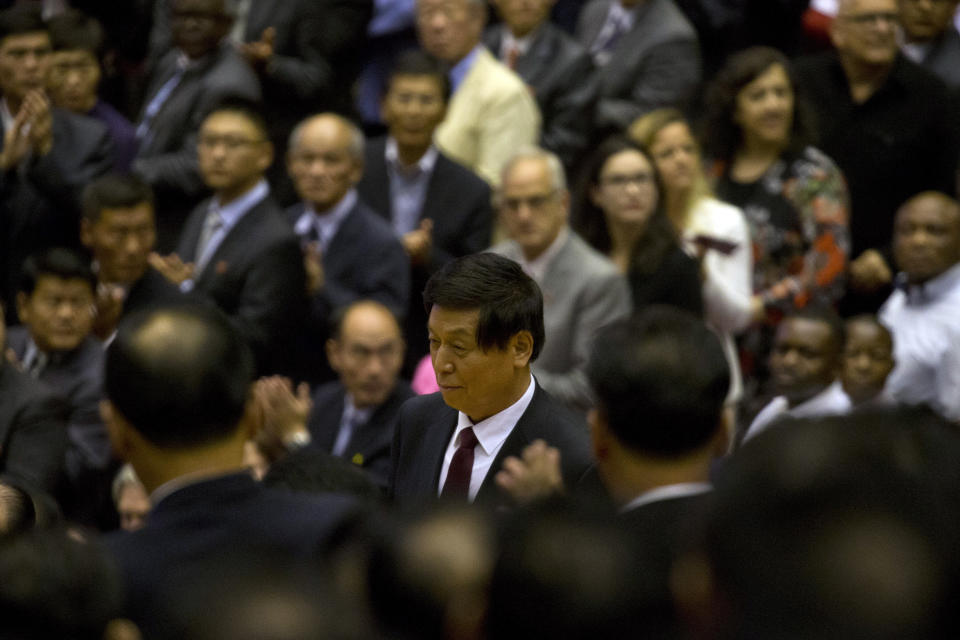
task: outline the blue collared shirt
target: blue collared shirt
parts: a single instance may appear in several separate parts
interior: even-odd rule
[[[391,137],[386,142],[385,160],[388,169],[392,216],[392,224],[396,233],[401,236],[417,228],[425,201],[427,190],[438,155],[437,147],[431,146],[417,163],[410,166],[404,165],[399,158],[396,140]]]
[[[472,67],[477,56],[483,45],[479,43],[475,48],[456,64],[452,67],[448,73],[452,92],[456,91]]]

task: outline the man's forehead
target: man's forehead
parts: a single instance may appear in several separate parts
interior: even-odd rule
[[[873,12],[885,12],[890,11],[895,12],[897,8],[896,0],[839,0],[837,7],[838,15],[844,15]]]
[[[35,293],[43,289],[47,291],[68,291],[72,293],[78,293],[85,292],[93,295],[93,288],[90,282],[82,278],[64,278],[59,275],[50,273],[40,273],[37,278]]]
[[[947,196],[940,194],[932,194],[918,197],[905,204],[898,212],[897,220],[926,221],[935,221],[941,224],[945,224],[960,228],[960,206]]]
[[[45,31],[38,31],[16,34],[12,34],[0,39],[0,50],[5,50],[19,48],[51,48],[51,42],[49,34]]]

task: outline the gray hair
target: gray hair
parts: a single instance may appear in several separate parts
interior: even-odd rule
[[[559,192],[567,189],[567,185],[565,173],[563,166],[557,155],[536,145],[524,145],[516,150],[506,161],[501,172],[501,184],[505,183],[508,174],[515,164],[522,160],[538,159],[545,163],[549,172],[553,189]]]
[[[359,164],[363,164],[365,141],[363,133],[357,125],[340,115],[330,112],[324,112],[307,117],[295,126],[288,137],[288,151],[292,151],[299,146],[303,131],[306,127],[322,118],[328,118],[333,119],[346,128],[350,137],[348,151],[355,162]]]

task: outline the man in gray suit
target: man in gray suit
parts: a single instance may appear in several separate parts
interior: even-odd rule
[[[532,90],[543,119],[541,145],[559,155],[567,170],[572,170],[589,144],[599,87],[591,57],[579,43],[561,29],[550,22],[550,10],[557,0],[492,0],[504,23],[488,28],[484,36],[484,44],[505,64],[516,72]]]
[[[954,25],[953,18],[957,10],[958,0],[899,0],[899,16],[904,38],[901,47],[904,55],[938,76],[953,89],[960,89],[960,34]]]
[[[577,38],[590,52],[599,70],[600,94],[595,123],[598,128],[623,130],[639,116],[660,107],[683,107],[692,97],[701,79],[701,60],[696,32],[683,14],[671,0],[592,0],[584,8],[579,19],[576,32]]]
[[[171,7],[172,40],[174,45],[156,64],[151,74],[144,104],[136,128],[139,149],[132,168],[154,188],[157,200],[158,246],[163,252],[173,248],[187,214],[202,197],[205,188],[197,165],[196,138],[202,121],[213,107],[227,98],[240,98],[252,101],[260,101],[261,89],[256,74],[238,52],[225,41],[233,20],[226,11],[225,0],[173,0]]]
[[[543,293],[546,342],[533,370],[539,384],[552,395],[572,408],[585,411],[594,404],[585,371],[593,336],[600,327],[629,314],[631,305],[629,292],[624,278],[610,261],[592,248],[568,227],[570,195],[566,188],[564,172],[557,156],[542,149],[533,147],[518,150],[504,167],[498,201],[501,219],[510,239],[494,247],[493,251],[516,261],[538,283]]]

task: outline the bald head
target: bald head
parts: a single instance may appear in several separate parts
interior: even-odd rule
[[[204,306],[154,310],[136,315],[123,324],[107,353],[105,380],[106,395],[115,408],[146,440],[161,448],[191,448],[232,436],[240,426],[254,372],[253,358],[246,344],[236,331],[218,311]]]
[[[336,205],[362,177],[364,139],[362,133],[353,123],[338,115],[330,113],[323,113],[308,118],[295,127],[290,136],[287,164],[288,170],[300,198],[314,207],[317,212],[323,213]]]
[[[358,408],[378,406],[385,402],[395,387],[403,360],[404,344],[399,324],[390,310],[378,302],[367,300],[354,303],[337,313],[334,322],[333,338],[327,344],[328,360]]]
[[[960,205],[956,200],[937,192],[925,192],[915,196],[902,205],[897,213],[894,226],[894,255],[898,266],[907,276],[911,283],[919,284],[936,277],[960,262]]]

